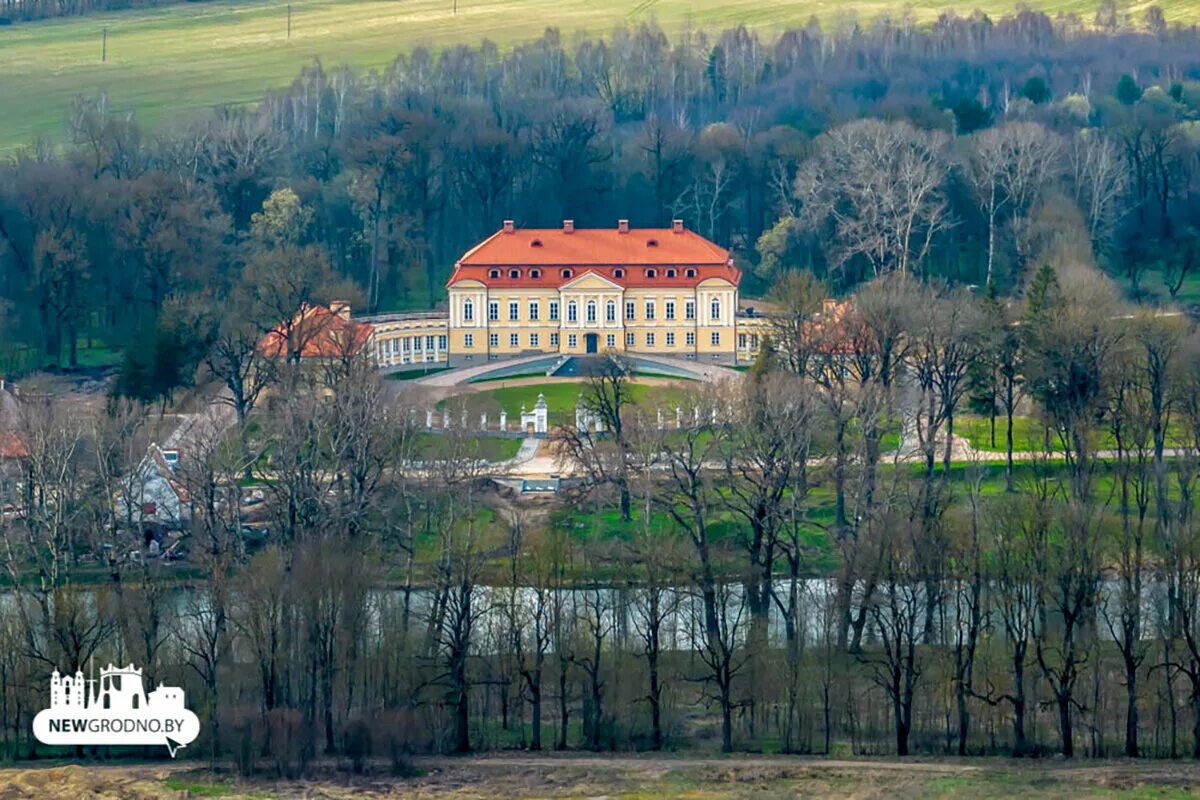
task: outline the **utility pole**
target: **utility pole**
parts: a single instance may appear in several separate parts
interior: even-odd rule
[[[292,7],[290,3],[287,6],[287,37],[290,41],[291,36],[292,24]]]
[[[106,26],[102,28],[102,63],[106,63],[107,36],[107,28]]]

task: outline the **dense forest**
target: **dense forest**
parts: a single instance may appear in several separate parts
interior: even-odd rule
[[[1153,12],[1135,33],[1026,11],[1002,20],[947,15],[927,30],[898,23],[790,30],[768,41],[744,29],[669,38],[651,25],[567,43],[556,31],[506,52],[489,45],[408,52],[379,74],[315,64],[253,108],[222,108],[149,132],[94,97],[73,104],[66,152],[39,141],[0,169],[0,294],[10,367],[83,365],[100,348],[124,353],[112,397],[90,404],[22,393],[11,423],[24,452],[5,461],[0,560],[8,585],[0,627],[0,751],[13,758],[47,753],[28,733],[51,666],[70,672],[95,660],[143,664],[149,679],[182,682],[205,730],[193,751],[251,772],[299,775],[319,760],[404,770],[409,753],[487,748],[1171,756],[1200,755],[1200,336],[1182,301],[1195,279],[1200,198],[1200,30],[1167,28]],[[498,485],[466,426],[435,435],[419,425],[434,399],[396,386],[351,352],[313,366],[267,358],[257,346],[264,328],[291,321],[300,304],[339,297],[369,310],[435,306],[454,258],[505,219],[556,227],[565,216],[582,225],[685,223],[736,252],[749,291],[772,300],[774,332],[747,373],[689,391],[673,427],[630,400],[628,371],[613,357],[580,383],[581,400],[606,423],[604,436],[560,428],[551,442],[571,468],[561,496],[529,501]],[[200,426],[171,475],[195,512],[177,562],[142,555],[136,498],[148,445],[174,391],[200,376],[234,410],[229,428]],[[460,401],[454,419],[497,411]],[[979,448],[961,447],[970,419]]]
[[[233,432],[199,425],[172,474],[194,511],[174,562],[146,555],[134,511],[141,481],[139,469],[158,414],[145,404],[114,399],[107,407],[36,397],[24,401],[15,431],[29,452],[15,467],[21,483],[0,523],[0,564],[8,581],[0,624],[0,750],[8,759],[49,755],[30,735],[29,717],[43,706],[47,673],[134,661],[150,680],[182,684],[203,725],[193,753],[250,772],[294,776],[334,761],[354,770],[407,769],[410,753],[509,748],[879,754],[1200,756],[1200,334],[1185,315],[1132,310],[1094,267],[1039,268],[1019,305],[895,273],[860,285],[836,318],[822,313],[827,288],[806,272],[787,275],[772,292],[780,307],[773,344],[746,375],[688,389],[678,423],[656,423],[656,408],[631,403],[630,376],[614,356],[580,384],[581,401],[604,422],[605,435],[563,427],[551,439],[571,465],[560,496],[525,497],[493,481],[477,431],[453,426],[436,436],[422,428],[429,399],[416,390],[394,393],[369,360],[347,354],[312,369],[243,351],[240,369],[220,372],[231,395],[252,406]],[[953,437],[972,415],[990,426],[994,450],[965,455]],[[446,406],[452,419],[497,411],[466,397]],[[264,391],[239,394],[249,374]]]
[[[789,30],[770,40],[742,28],[669,37],[651,25],[568,42],[556,30],[504,52],[490,43],[405,53],[384,71],[365,74],[317,62],[254,108],[220,108],[151,132],[111,109],[106,97],[78,98],[68,112],[70,147],[63,153],[40,141],[0,168],[0,286],[8,372],[38,364],[74,365],[78,349],[152,340],[177,319],[165,307],[234,290],[264,251],[251,223],[272,190],[291,189],[305,208],[296,244],[359,289],[359,309],[421,308],[436,304],[454,258],[509,217],[524,225],[611,225],[619,217],[647,227],[676,218],[733,250],[746,269],[745,293],[760,291],[781,271],[809,267],[843,292],[865,277],[897,269],[1010,291],[1020,288],[1032,262],[1074,230],[1091,245],[1078,250],[1137,289],[1145,277],[1177,294],[1196,265],[1200,31],[1166,27],[1153,8],[1135,32],[1027,11],[1002,19],[946,14],[929,28],[887,22]]]

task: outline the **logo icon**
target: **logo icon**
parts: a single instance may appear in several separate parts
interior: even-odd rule
[[[122,669],[111,664],[101,670],[100,679],[85,678],[80,669],[72,676],[62,676],[56,669],[50,679],[51,707],[38,712],[33,723],[34,736],[42,743],[52,745],[165,745],[172,757],[183,747],[195,740],[199,733],[199,719],[184,704],[183,688],[160,685],[148,694],[144,692],[142,670],[130,664]]]

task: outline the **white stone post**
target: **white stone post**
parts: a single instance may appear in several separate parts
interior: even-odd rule
[[[501,411],[499,415],[499,425],[501,432],[507,432],[507,417],[505,411]]]
[[[425,427],[429,429],[433,428],[433,409],[428,409],[426,413],[426,422]]]

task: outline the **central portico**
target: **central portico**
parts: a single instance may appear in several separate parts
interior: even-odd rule
[[[723,362],[736,360],[735,324],[740,274],[726,250],[684,228],[679,220],[668,229],[632,229],[624,219],[614,229],[576,229],[569,219],[561,229],[519,229],[511,222],[460,258],[448,283],[451,362],[460,363],[537,354],[583,355],[608,351],[655,354]]]

